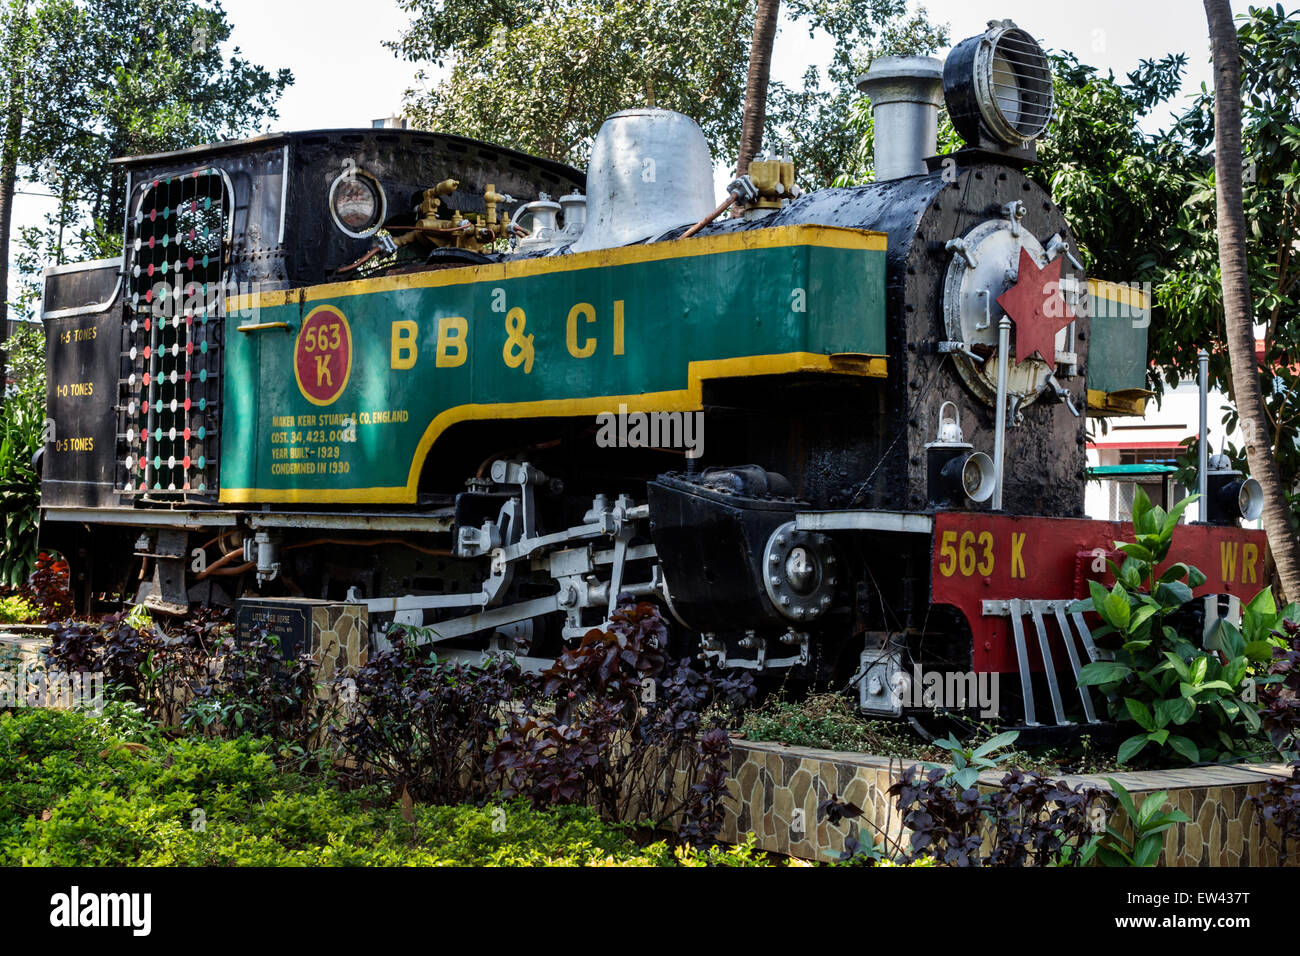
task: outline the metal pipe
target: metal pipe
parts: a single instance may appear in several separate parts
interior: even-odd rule
[[[217,574],[221,573],[220,569],[229,564],[238,557],[243,557],[243,550],[240,548],[224,554],[215,561],[210,564],[201,572],[196,575],[196,580],[201,580],[213,574]]]
[[[1202,348],[1198,353],[1199,373],[1199,420],[1198,443],[1198,512],[1201,521],[1206,521],[1208,516],[1206,503],[1208,490],[1208,376],[1209,352]]]
[[[329,545],[359,547],[370,547],[386,545],[403,546],[428,555],[439,557],[450,557],[453,553],[448,549],[440,549],[425,547],[400,538],[384,538],[361,540],[342,538],[319,538],[308,541],[284,545],[284,551],[324,545]]]
[[[726,199],[714,210],[693,225],[678,238],[684,239],[692,237],[705,227],[714,221],[732,205],[740,201],[739,195],[734,192],[729,192]]]
[[[1001,512],[1003,505],[1003,486],[1008,372],[1011,323],[1010,317],[1004,314],[999,320],[998,329],[999,336],[996,405],[995,447],[994,451],[995,481],[993,496],[993,510]]]

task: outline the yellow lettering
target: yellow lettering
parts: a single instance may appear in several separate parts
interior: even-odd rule
[[[403,370],[412,368],[416,363],[417,354],[416,345],[418,326],[416,322],[411,320],[399,320],[392,322],[390,367],[395,370]]]
[[[979,573],[986,576],[992,573],[994,566],[993,535],[987,531],[983,531],[978,538],[978,544],[983,550],[983,559],[977,567]]]
[[[1242,560],[1242,583],[1257,584],[1257,564],[1259,557],[1259,549],[1254,543],[1247,543],[1243,545]]]
[[[594,307],[587,303],[578,303],[569,312],[567,321],[566,336],[568,350],[574,358],[586,358],[595,353],[597,342],[594,336],[587,336],[581,346],[578,342],[578,317],[583,316],[588,324],[596,322],[596,313]]]
[[[962,533],[960,540],[959,555],[959,564],[962,575],[969,577],[974,573],[976,562],[976,556],[974,545],[976,537],[974,531],[967,531]]]
[[[1226,582],[1231,582],[1235,580],[1238,552],[1238,542],[1220,542],[1222,579]]]
[[[1011,563],[1011,578],[1026,578],[1026,571],[1023,558],[1023,548],[1025,541],[1026,533],[1016,533],[1012,532]]]
[[[514,307],[507,312],[504,325],[507,337],[502,350],[502,360],[507,367],[513,369],[522,366],[525,374],[530,374],[535,355],[533,343],[534,335],[525,333],[526,315],[522,308]]]
[[[940,550],[941,560],[937,566],[942,576],[951,577],[955,571],[958,563],[957,552],[954,545],[957,539],[957,531],[945,531],[942,536]]]
[[[624,300],[615,300],[614,305],[614,342],[613,355],[624,355]]]
[[[329,356],[322,354],[315,355],[316,365],[316,382],[317,388],[323,384],[327,384],[332,388],[332,373],[329,368]]]
[[[455,316],[440,318],[438,324],[436,354],[436,367],[457,367],[463,365],[467,358],[467,343],[468,324],[466,318]]]

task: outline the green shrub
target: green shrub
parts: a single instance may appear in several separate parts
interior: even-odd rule
[[[280,651],[278,638],[267,636],[264,629],[237,643],[228,612],[219,608],[200,608],[165,631],[141,605],[91,623],[68,620],[52,625],[49,662],[62,672],[101,672],[110,695],[138,706],[139,714],[168,726],[179,724],[192,733],[213,737],[268,736],[282,744],[281,753],[306,765],[318,758],[313,745],[319,743],[329,714],[327,703],[319,698],[315,679],[319,664],[310,655],[284,656]]]
[[[764,866],[771,862],[752,845],[696,850],[659,841],[640,846],[627,827],[602,822],[593,808],[572,806],[537,811],[521,800],[492,805],[415,806],[395,804],[377,789],[342,790],[329,773],[308,776],[277,769],[270,740],[248,736],[225,740],[199,738],[165,739],[143,721],[138,706],[110,703],[102,715],[28,709],[0,715],[0,865],[120,866],[124,865],[211,866],[464,865]]]
[[[746,714],[741,728],[748,739],[779,742],[797,746],[858,752],[899,754],[920,758],[924,749],[922,742],[904,724],[865,718],[856,709],[852,700],[842,694],[822,693],[794,701],[773,697]]]
[[[1147,867],[1155,865],[1164,849],[1164,832],[1177,824],[1190,822],[1190,818],[1178,809],[1167,811],[1168,799],[1167,791],[1148,794],[1138,808],[1127,789],[1112,777],[1106,779],[1127,817],[1128,827],[1123,831],[1108,822],[1104,835],[1099,840],[1097,851],[1098,862],[1107,867]]]
[[[33,604],[20,595],[15,594],[0,598],[0,624],[15,624],[32,622],[39,620],[39,609]]]
[[[19,361],[26,352],[40,350],[40,330],[21,327],[8,345],[19,384],[4,395],[5,368],[0,367],[0,586],[18,586],[24,583],[34,566],[37,555],[37,534],[39,515],[39,487],[32,459],[40,446],[45,419],[44,376],[27,368],[28,363]]]

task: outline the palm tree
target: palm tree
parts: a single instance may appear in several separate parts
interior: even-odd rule
[[[8,268],[11,222],[16,184],[19,147],[23,122],[25,69],[21,58],[28,27],[27,0],[18,0],[9,5],[2,20],[7,21],[5,41],[6,50],[4,66],[8,81],[3,96],[3,113],[0,146],[0,405],[4,400],[7,360],[5,347],[8,336]]]
[[[1291,513],[1272,452],[1256,357],[1252,302],[1248,272],[1245,217],[1243,211],[1240,77],[1240,55],[1229,0],[1203,0],[1209,26],[1215,83],[1215,171],[1219,252],[1225,325],[1234,397],[1251,475],[1261,484],[1264,496],[1263,523],[1283,591],[1289,600],[1300,598],[1300,556],[1291,522]]]
[[[737,170],[737,176],[746,174],[751,161],[760,149],[766,114],[766,99],[769,82],[771,60],[781,0],[757,0],[754,31],[751,46]]]

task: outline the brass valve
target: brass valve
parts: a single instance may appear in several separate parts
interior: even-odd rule
[[[458,210],[451,210],[444,214],[447,218],[439,217],[445,198],[460,188],[460,182],[453,179],[446,179],[421,193],[415,223],[406,234],[395,240],[399,246],[417,241],[436,248],[453,247],[477,251],[508,234],[509,224],[502,221],[498,211],[499,204],[513,201],[512,197],[497,192],[494,184],[487,184],[483,194],[487,216],[475,216],[473,221]]]
[[[748,173],[758,191],[758,198],[749,205],[750,209],[780,209],[784,201],[791,201],[803,193],[794,182],[795,174],[793,162],[774,157],[764,159],[752,161],[748,169]]]
[[[494,241],[508,237],[510,230],[509,224],[501,219],[498,212],[498,204],[514,201],[513,197],[497,192],[494,184],[488,183],[483,194],[486,210],[486,218],[479,216],[476,233],[470,239],[478,252],[478,245],[491,245]]]
[[[436,214],[442,204],[442,197],[450,195],[458,188],[459,182],[452,179],[447,179],[430,188],[423,191],[420,204],[417,208],[417,215],[422,224],[425,219],[436,219]]]
[[[459,181],[452,179],[447,179],[420,193],[420,202],[416,209],[417,220],[410,230],[396,240],[397,246],[405,245],[418,240],[424,240],[436,246],[455,244],[456,240],[451,233],[459,226],[459,217],[453,211],[453,219],[440,219],[438,213],[443,203],[443,197],[451,195],[459,186]]]
[[[484,196],[486,207],[486,222],[489,227],[493,227],[498,224],[497,205],[511,198],[495,191],[495,184],[488,183],[485,189]]]

